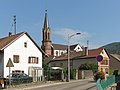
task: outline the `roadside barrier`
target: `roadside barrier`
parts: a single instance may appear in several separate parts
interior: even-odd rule
[[[117,76],[113,75],[108,77],[106,78],[108,79],[104,80],[98,79],[96,83],[97,88],[99,89],[97,90],[105,90],[113,84],[114,84],[120,81],[120,76]]]

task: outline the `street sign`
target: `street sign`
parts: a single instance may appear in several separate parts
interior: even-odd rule
[[[10,57],[7,63],[6,67],[14,67],[13,62],[12,63],[11,59]]]
[[[103,60],[103,56],[102,55],[98,55],[96,58],[98,62],[101,62]]]

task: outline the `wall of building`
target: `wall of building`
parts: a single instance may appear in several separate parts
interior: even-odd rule
[[[67,50],[54,50],[54,56],[58,56],[62,55],[62,52],[63,54],[67,52]],[[58,51],[58,55],[57,53]]]
[[[8,61],[10,57],[13,62],[13,55],[19,55],[19,63],[13,63],[14,65],[14,67],[11,67],[11,72],[14,70],[23,70],[27,75],[28,73],[28,68],[31,67],[41,67],[42,69],[42,54],[41,52],[30,39],[25,33],[23,36],[22,36],[13,43],[6,48],[4,50],[4,72],[5,70],[4,75],[5,78],[9,73],[9,68],[6,67],[7,61],[8,63]],[[29,64],[28,61],[28,57],[31,56],[38,57],[39,59],[38,64]],[[27,43],[27,47],[24,47],[24,43],[26,42]],[[41,73],[42,75],[42,72]]]
[[[110,55],[110,67],[114,69],[115,70],[119,70],[120,68],[120,61],[115,58],[114,57]]]

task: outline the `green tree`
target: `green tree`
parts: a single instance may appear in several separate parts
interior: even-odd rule
[[[92,62],[88,62],[81,64],[79,68],[81,70],[92,70],[94,72],[98,70],[98,65],[96,63]]]

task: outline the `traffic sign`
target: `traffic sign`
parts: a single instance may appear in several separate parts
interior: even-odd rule
[[[98,62],[101,62],[103,60],[103,56],[102,55],[98,55],[96,58]]]
[[[10,57],[7,63],[6,67],[14,67],[13,63]]]

